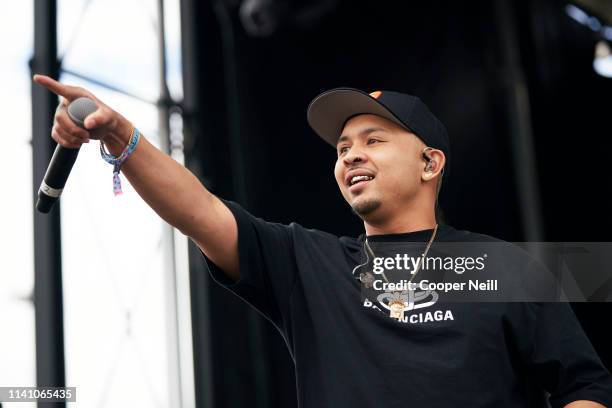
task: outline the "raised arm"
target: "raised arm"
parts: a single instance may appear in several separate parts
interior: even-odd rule
[[[190,171],[154,146],[142,135],[135,150],[120,169],[138,193],[159,216],[193,240],[211,260],[236,282],[239,278],[236,220],[230,211],[218,198],[208,191]],[[77,148],[93,139],[103,140],[105,144],[113,155],[118,155],[127,144],[134,126],[124,117],[113,110],[85,89],[62,84],[47,76],[35,75],[33,80],[63,98],[56,114],[51,136],[60,145],[70,148]],[[96,101],[99,109],[88,116],[85,121],[86,130],[75,125],[68,116],[66,108],[71,101],[84,95]]]

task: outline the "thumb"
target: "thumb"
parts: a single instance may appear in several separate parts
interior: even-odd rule
[[[110,114],[101,108],[100,108],[86,117],[84,123],[85,129],[89,130],[106,125],[110,120]]]

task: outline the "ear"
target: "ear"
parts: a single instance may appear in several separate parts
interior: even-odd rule
[[[441,150],[430,148],[429,147],[424,149],[423,154],[423,169],[421,175],[422,181],[428,181],[436,178],[441,172],[444,167],[445,163],[445,158],[444,154]]]

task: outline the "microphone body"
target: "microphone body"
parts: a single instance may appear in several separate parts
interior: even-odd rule
[[[64,147],[58,144],[51,159],[43,180],[38,191],[38,199],[36,205],[36,209],[42,213],[47,213],[52,209],[54,204],[60,197],[73,166],[78,156],[80,148],[73,149]],[[87,116],[95,111],[97,107],[94,101],[84,96],[73,101],[68,107],[68,115],[77,126],[84,128],[84,121]]]
[[[73,149],[64,147],[58,144],[54,152],[42,182],[38,191],[38,200],[36,204],[36,209],[42,213],[48,213],[52,208],[55,203],[60,197],[71,170],[77,158],[80,148]]]

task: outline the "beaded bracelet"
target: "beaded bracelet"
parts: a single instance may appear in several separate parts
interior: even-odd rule
[[[100,139],[100,154],[105,161],[113,166],[113,191],[115,195],[122,194],[121,182],[119,176],[120,170],[123,163],[134,151],[139,140],[140,135],[139,131],[135,126],[127,145],[118,157],[109,153],[105,150],[104,143]]]

